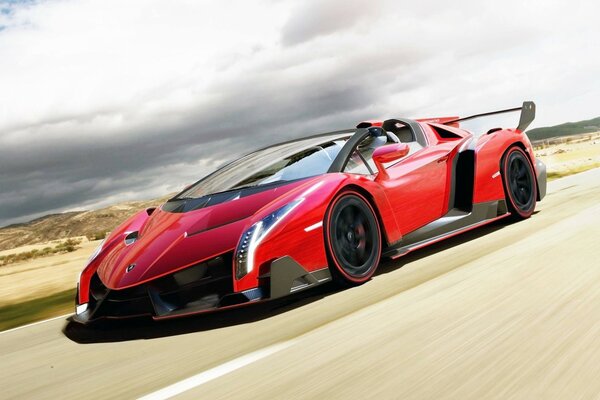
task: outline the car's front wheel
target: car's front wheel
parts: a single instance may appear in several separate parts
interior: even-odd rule
[[[325,228],[325,237],[333,280],[345,286],[362,284],[370,279],[378,266],[381,254],[381,233],[374,210],[367,200],[359,192],[347,191],[338,196],[334,201],[327,214]]]

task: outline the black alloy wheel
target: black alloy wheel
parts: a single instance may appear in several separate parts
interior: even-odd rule
[[[516,219],[528,218],[533,213],[536,203],[536,183],[531,164],[522,149],[513,146],[504,157],[503,168],[503,177],[505,192],[507,199],[507,204],[510,211]]]
[[[381,252],[381,233],[373,209],[359,194],[348,193],[343,195],[336,200],[329,214],[326,233],[326,239],[334,266],[333,271],[334,278],[340,283],[353,284],[365,283],[373,274],[378,265]]]

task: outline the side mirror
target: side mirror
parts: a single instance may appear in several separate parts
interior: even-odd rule
[[[394,144],[386,145],[376,148],[373,153],[372,158],[379,172],[377,179],[384,179],[388,177],[387,173],[383,164],[395,161],[400,159],[408,154],[410,150],[409,146],[405,143],[396,143]]]

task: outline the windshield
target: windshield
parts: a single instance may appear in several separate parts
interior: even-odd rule
[[[259,186],[277,182],[291,181],[318,175],[326,173],[337,155],[353,131],[349,131],[315,137],[268,147],[249,154],[221,168],[199,181],[176,196],[173,200],[188,198],[196,198],[215,193],[243,188]]]

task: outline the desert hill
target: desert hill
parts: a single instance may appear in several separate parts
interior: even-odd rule
[[[26,223],[14,224],[0,229],[0,251],[31,244],[42,243],[58,239],[82,236],[86,236],[91,239],[102,238],[106,232],[111,231],[127,218],[142,209],[159,205],[165,201],[168,197],[147,201],[131,201],[92,211],[81,211],[47,215]]]
[[[527,134],[532,141],[547,139],[557,137],[574,135],[578,134],[595,132],[600,131],[600,117],[597,118],[575,122],[569,122],[554,126],[536,128],[527,131]]]

